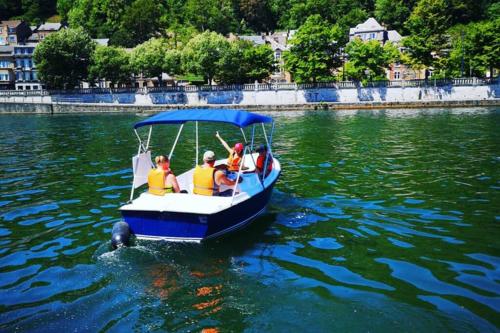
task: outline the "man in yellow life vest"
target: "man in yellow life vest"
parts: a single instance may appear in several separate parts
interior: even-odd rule
[[[218,130],[216,133],[216,137],[217,137],[228,152],[229,154],[227,161],[227,170],[230,171],[239,171],[243,156],[244,147],[242,143],[236,143],[234,147],[232,148],[226,143],[219,134]],[[248,168],[244,166],[240,169],[243,170],[247,170]]]
[[[170,163],[168,157],[162,155],[155,157],[156,169],[151,169],[148,175],[148,187],[149,185],[148,193],[156,195],[164,195],[168,193],[179,193],[180,189],[177,180],[175,176],[170,169]]]
[[[196,165],[193,175],[193,183],[194,187],[193,192],[195,194],[211,196],[231,196],[234,190],[230,189],[223,192],[219,192],[220,185],[235,186],[236,181],[228,179],[222,170],[217,170],[214,165],[216,159],[214,151],[206,151],[203,157],[204,163],[202,166]],[[241,177],[239,181],[243,181]]]

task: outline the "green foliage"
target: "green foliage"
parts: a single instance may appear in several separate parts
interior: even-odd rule
[[[130,58],[128,54],[124,49],[116,47],[98,46],[92,56],[92,60],[89,69],[89,81],[94,82],[98,80],[109,80],[112,85],[116,83],[121,84],[129,82],[132,73],[130,63]]]
[[[15,16],[19,16],[23,13],[21,1],[17,0],[0,0],[0,20],[5,20]]]
[[[170,53],[168,43],[166,39],[162,38],[153,38],[134,48],[131,55],[131,62],[132,70],[137,74],[141,73],[146,77],[156,77],[161,78],[161,74],[164,72],[171,74],[176,74],[180,66],[178,64],[176,58],[179,57],[176,50],[175,55]]]
[[[420,0],[415,8],[406,24],[408,29],[411,34],[403,42],[408,49],[408,54],[411,62],[417,65],[434,66],[439,66],[439,61],[435,60],[443,57],[449,47],[448,43],[448,39],[445,33],[450,25],[451,18],[449,6],[447,0]]]
[[[91,57],[95,48],[95,44],[91,39],[88,34],[81,29],[64,29],[56,33],[50,35],[46,38],[36,47],[33,58],[38,70],[40,78],[49,88],[73,88],[78,85],[80,81],[87,78],[88,71],[88,67],[91,61]]]
[[[209,84],[211,83],[217,73],[219,73],[223,62],[221,59],[229,52],[231,52],[231,46],[228,40],[215,32],[205,31],[191,39],[184,48],[182,58],[183,65],[186,72],[201,75],[206,79]]]
[[[71,9],[68,14],[68,20],[71,27],[82,27],[86,31],[94,38],[110,38],[118,31],[121,25],[121,19],[126,9],[129,7],[132,2],[131,0],[115,0],[111,1],[107,0],[73,0],[75,1]]]
[[[272,30],[275,28],[276,24],[275,16],[271,8],[271,4],[269,0],[239,0],[239,15],[243,19],[250,29],[257,32],[267,32]]]
[[[233,2],[230,0],[187,0],[184,13],[186,21],[188,22],[200,31],[207,31],[205,30],[215,31],[223,34],[238,31],[238,22],[235,15],[235,10]]]
[[[338,56],[340,46],[337,42],[342,35],[341,29],[337,26],[331,26],[318,15],[313,15],[308,18],[305,23],[301,26],[293,37],[290,42],[291,46],[290,50],[284,54],[285,66],[292,74],[296,82],[300,83],[305,82],[315,82],[323,80],[327,80],[332,77],[332,70],[340,65],[340,60]]]
[[[385,71],[389,66],[392,63],[400,60],[400,55],[399,51],[395,46],[388,42],[383,47],[378,41],[374,40],[364,42],[360,39],[356,38],[346,46],[346,51],[349,60],[345,66],[345,73],[353,80],[365,82],[375,80],[386,80]]]
[[[231,42],[228,51],[224,53],[219,61],[219,69],[215,75],[215,79],[219,82],[228,84],[241,83],[249,83],[261,80],[268,77],[274,71],[275,67],[274,53],[268,45],[264,45],[254,46],[251,42],[238,40],[240,41]]]
[[[111,36],[111,43],[128,47],[132,47],[152,38],[160,28],[160,16],[164,10],[163,7],[154,1],[148,0],[135,0],[130,6],[126,8],[120,19],[120,26],[118,31]]]
[[[492,68],[500,68],[500,36],[497,31],[500,31],[500,17],[495,20],[473,23],[463,26],[459,26],[450,31],[453,47],[447,60],[446,73],[448,77],[452,76],[457,77],[461,76],[462,64],[462,58],[464,75],[483,76],[488,69],[491,73]]]
[[[410,9],[408,5],[402,0],[376,0],[375,9],[375,16],[377,20],[381,23],[386,25],[390,29],[394,29],[401,33],[405,32],[404,24],[406,19],[410,14]]]

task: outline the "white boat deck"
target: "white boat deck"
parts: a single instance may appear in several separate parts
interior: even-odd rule
[[[255,171],[254,161],[256,161],[258,154],[246,154],[244,160],[244,166],[250,168],[241,175],[243,181],[237,185],[234,201],[232,197],[226,197],[208,196],[193,194],[193,183],[192,183],[194,168],[185,172],[177,177],[181,190],[187,190],[189,193],[174,193],[161,196],[153,195],[146,192],[143,193],[129,204],[122,206],[121,210],[169,212],[178,212],[198,214],[213,214],[249,199],[266,188],[278,177],[281,168],[277,159],[273,159],[273,170],[265,179],[263,185],[260,181]],[[224,164],[227,160],[219,160],[216,164]],[[221,186],[222,191],[233,187]]]

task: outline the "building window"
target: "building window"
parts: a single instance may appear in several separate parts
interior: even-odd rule
[[[376,34],[374,33],[370,33],[369,39],[371,40],[376,38]]]
[[[8,81],[9,79],[9,75],[7,74],[0,74],[0,81]]]
[[[9,36],[9,41],[15,43],[16,41],[16,37],[14,36]]]
[[[10,66],[10,62],[9,61],[1,60],[0,63],[0,68],[8,68]]]
[[[396,80],[400,79],[400,73],[401,72],[397,71],[395,72],[394,73],[394,79]]]
[[[38,90],[39,88],[39,86],[38,85],[34,85],[33,88],[33,90]]]

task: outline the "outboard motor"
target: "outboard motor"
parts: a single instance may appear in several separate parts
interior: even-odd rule
[[[112,237],[111,242],[113,249],[117,249],[117,248],[125,246],[129,246],[130,240],[130,234],[129,225],[125,222],[121,221],[114,224],[112,230]]]

